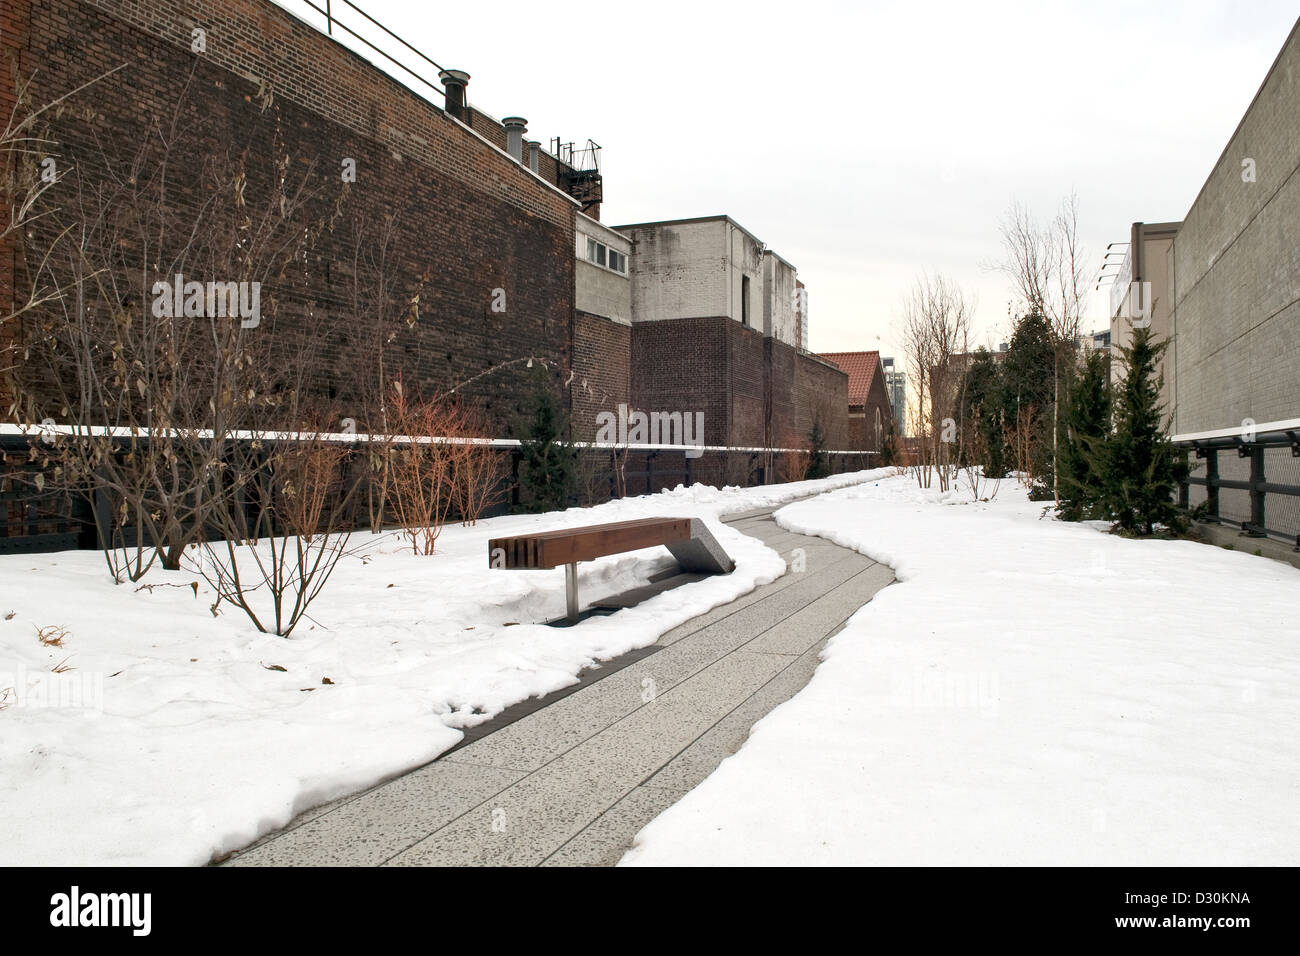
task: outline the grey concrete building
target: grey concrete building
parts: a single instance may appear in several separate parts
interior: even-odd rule
[[[1175,435],[1240,426],[1246,418],[1262,424],[1300,418],[1300,172],[1300,26],[1298,22],[1170,243],[1165,256],[1172,306],[1169,319],[1173,341],[1171,398]]]
[[[618,226],[617,230],[634,242],[636,259],[632,273],[632,305],[635,323],[642,322],[724,316],[793,347],[799,345],[796,287],[797,273],[795,267],[729,216],[719,216]]]
[[[575,285],[575,306],[578,311],[626,325],[630,325],[632,318],[631,298],[628,258],[631,253],[631,243],[627,237],[578,212],[575,225],[576,250]]]
[[[1173,340],[1171,319],[1174,297],[1171,266],[1167,258],[1182,222],[1145,223],[1137,222],[1131,225],[1127,254],[1111,287],[1109,344],[1116,351],[1129,345],[1135,324],[1147,323],[1157,339],[1170,341],[1160,367],[1163,380],[1161,399],[1169,415],[1173,413],[1176,375],[1176,344]],[[1122,372],[1122,362],[1116,361],[1111,364],[1111,381],[1117,381]]]

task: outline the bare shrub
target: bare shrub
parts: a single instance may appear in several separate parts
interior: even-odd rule
[[[462,412],[459,423],[461,443],[453,450],[453,465],[452,484],[456,507],[464,526],[474,526],[485,510],[501,500],[505,492],[503,481],[505,473],[503,457],[499,449],[492,446],[487,434],[488,427],[481,413],[468,409]]]
[[[359,484],[351,474],[349,448],[316,432],[286,440],[264,436],[234,444],[214,485],[211,519],[222,540],[203,542],[199,570],[218,596],[212,610],[214,614],[224,601],[241,609],[258,630],[288,637],[318,597],[349,550],[353,518],[350,507]]]
[[[954,427],[961,404],[961,388],[966,376],[965,357],[968,347],[974,304],[968,301],[960,287],[942,276],[921,275],[904,299],[902,315],[902,336],[911,378],[916,388],[917,401],[912,413],[914,421],[911,433],[916,436],[914,472],[920,487],[930,487],[932,477],[937,475],[940,490],[948,490],[957,471],[957,463],[961,458],[961,433]]]
[[[1033,488],[1042,476],[1037,473],[1035,447],[1035,437],[1039,430],[1039,415],[1037,405],[1028,405],[1019,409],[1015,423],[1004,426],[1004,441],[1011,450],[1015,471],[1019,473],[1026,488]]]
[[[791,433],[787,433],[783,441],[783,450],[781,454],[781,461],[782,471],[787,482],[795,482],[804,480],[807,475],[812,463],[812,456],[808,450],[800,447],[799,439]]]
[[[34,448],[62,488],[88,500],[94,510],[100,543],[115,580],[140,580],[157,558],[173,570],[210,520],[212,475],[230,465],[222,460],[233,435],[288,407],[282,396],[309,391],[317,339],[298,316],[277,328],[277,300],[310,283],[310,252],[330,218],[309,216],[315,197],[333,185],[288,156],[277,134],[272,149],[218,155],[201,148],[183,95],[141,140],[100,140],[87,120],[81,134],[94,143],[35,204],[39,219],[29,233],[33,297],[45,303],[25,319],[26,354],[16,373],[20,419],[33,430],[55,422]],[[206,302],[194,313],[187,290],[181,315],[168,291],[176,276],[207,279]],[[240,301],[261,302],[255,316],[235,315],[229,291],[238,287]]]
[[[389,450],[390,460],[389,510],[399,523],[402,535],[409,539],[415,554],[434,554],[437,539],[457,499],[457,460],[463,446],[448,440],[462,437],[465,431],[464,416],[458,408],[445,401],[420,399],[409,396],[400,380],[393,383],[391,418],[399,434]]]

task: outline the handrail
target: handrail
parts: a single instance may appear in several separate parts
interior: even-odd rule
[[[469,438],[434,436],[390,435],[375,433],[278,431],[269,429],[265,431],[233,430],[225,436],[230,441],[262,440],[273,441],[317,440],[340,443],[381,443],[390,442],[398,444],[473,444],[499,448],[519,448],[522,443],[517,439],[489,438]],[[76,437],[149,438],[151,429],[101,426],[39,425],[28,426],[0,423],[0,436],[40,438],[44,435],[57,434]],[[809,448],[790,448],[751,446],[721,446],[711,445],[628,443],[574,440],[572,444],[587,448],[636,452],[667,451],[716,451],[758,454],[766,453],[809,452]],[[861,449],[839,450],[826,449],[823,453],[827,455],[862,455],[879,453]],[[180,431],[201,439],[212,438],[211,430]]]
[[[1192,434],[1173,436],[1170,441],[1174,447],[1185,452],[1195,452],[1197,458],[1206,460],[1206,473],[1204,477],[1189,475],[1179,482],[1179,504],[1186,509],[1190,504],[1190,485],[1206,488],[1205,512],[1207,520],[1238,525],[1247,536],[1295,538],[1295,551],[1300,552],[1300,529],[1281,530],[1268,527],[1267,495],[1300,497],[1300,485],[1268,481],[1265,468],[1266,449],[1290,447],[1293,458],[1300,458],[1300,418],[1241,428],[1216,430]],[[1238,521],[1221,516],[1220,489],[1247,491],[1250,499],[1250,521]],[[1250,458],[1249,480],[1224,479],[1220,476],[1219,453],[1234,448],[1239,458]]]
[[[327,0],[327,8],[323,9],[311,0],[302,1],[325,18],[332,34],[332,27],[336,25],[377,53],[383,56],[429,88],[445,98],[446,94],[444,90],[434,84],[389,53],[373,43],[334,16]],[[376,26],[395,39],[441,72],[444,68],[348,0],[342,0]]]
[[[1195,433],[1188,433],[1171,436],[1171,441],[1175,444],[1179,444],[1240,436],[1247,429],[1241,425]],[[1300,418],[1271,422],[1250,424],[1249,429],[1256,435],[1278,432],[1293,431],[1300,430]]]

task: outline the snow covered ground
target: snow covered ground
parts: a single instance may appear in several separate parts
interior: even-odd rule
[[[1052,520],[1007,482],[993,503],[971,503],[971,495],[921,492],[909,477],[897,477],[790,505],[777,513],[778,524],[852,547],[895,568],[899,583],[882,591],[831,641],[809,686],[758,723],[746,745],[693,791],[643,829],[623,864],[917,864],[1296,865],[1300,860],[1300,629],[1295,612],[1300,570],[1267,559],[1184,541],[1135,541]]]
[[[555,514],[504,517],[444,530],[436,556],[416,556],[396,535],[353,537],[363,553],[345,559],[311,613],[288,640],[258,633],[242,613],[227,606],[215,618],[208,609],[215,599],[198,573],[152,571],[143,583],[177,585],[147,590],[113,585],[98,552],[0,556],[0,865],[197,864],[246,844],[310,807],[429,761],[461,739],[461,730],[521,700],[568,686],[585,666],[651,643],[666,630],[783,574],[784,562],[773,550],[717,521],[718,515],[778,504],[802,495],[862,481],[875,473],[857,473],[819,481],[745,489],[700,486]],[[736,561],[736,572],[666,592],[636,608],[562,629],[539,623],[564,614],[563,570],[532,572],[488,570],[488,537],[653,515],[701,516]],[[636,586],[673,559],[660,547],[580,566],[580,593],[589,600]],[[51,626],[67,628],[62,646],[42,646],[36,630]]]

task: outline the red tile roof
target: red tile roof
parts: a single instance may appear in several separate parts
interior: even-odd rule
[[[862,405],[866,403],[876,373],[881,367],[879,351],[818,353],[818,357],[840,367],[848,376],[848,405]]]

